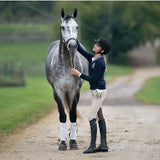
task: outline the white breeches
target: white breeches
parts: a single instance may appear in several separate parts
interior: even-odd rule
[[[95,89],[97,90],[93,90],[89,91],[91,92],[91,98],[92,104],[89,112],[89,116],[88,117],[89,121],[95,118],[97,118],[97,113],[100,107],[102,107],[102,104],[105,98],[107,90],[106,92],[106,88],[105,90]]]

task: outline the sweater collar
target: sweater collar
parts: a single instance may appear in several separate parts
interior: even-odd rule
[[[104,57],[101,55],[99,55],[95,60],[93,56],[92,61],[92,62],[98,59]]]

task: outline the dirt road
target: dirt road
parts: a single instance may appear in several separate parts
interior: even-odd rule
[[[148,105],[142,104],[134,99],[133,95],[137,90],[141,88],[145,80],[150,77],[160,75],[160,68],[156,67],[157,68],[146,68],[136,69],[133,75],[120,78],[113,82],[108,84],[108,92],[105,100],[103,109],[106,117],[107,125],[108,132],[107,132],[109,151],[108,153],[96,153],[88,155],[84,155],[83,151],[88,147],[90,139],[90,135],[89,126],[87,118],[88,110],[90,103],[89,96],[90,98],[89,92],[81,94],[81,99],[78,108],[80,112],[83,119],[78,119],[78,138],[79,150],[75,151],[68,150],[66,151],[58,151],[59,128],[59,124],[57,111],[55,111],[46,117],[36,124],[30,126],[22,132],[9,137],[9,139],[1,144],[0,153],[0,160],[81,160],[79,159],[88,160],[150,160],[160,160],[160,106]],[[99,131],[98,133],[97,145],[99,143]],[[69,122],[68,127],[69,129]]]

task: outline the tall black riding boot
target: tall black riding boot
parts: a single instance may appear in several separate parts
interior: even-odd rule
[[[96,152],[108,152],[108,148],[106,138],[106,124],[104,119],[99,121],[98,120],[99,125],[100,133],[101,142],[99,146],[96,148]]]
[[[95,118],[91,120],[90,123],[91,136],[91,140],[90,145],[87,150],[86,150],[82,153],[86,154],[91,153],[95,153],[96,145],[97,130],[96,118],[95,120]]]

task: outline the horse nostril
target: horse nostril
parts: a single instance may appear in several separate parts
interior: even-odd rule
[[[73,51],[77,49],[77,43],[73,40],[71,40],[68,44],[68,50]]]
[[[75,49],[75,45],[73,44],[69,44],[69,49],[73,49],[71,50]]]

